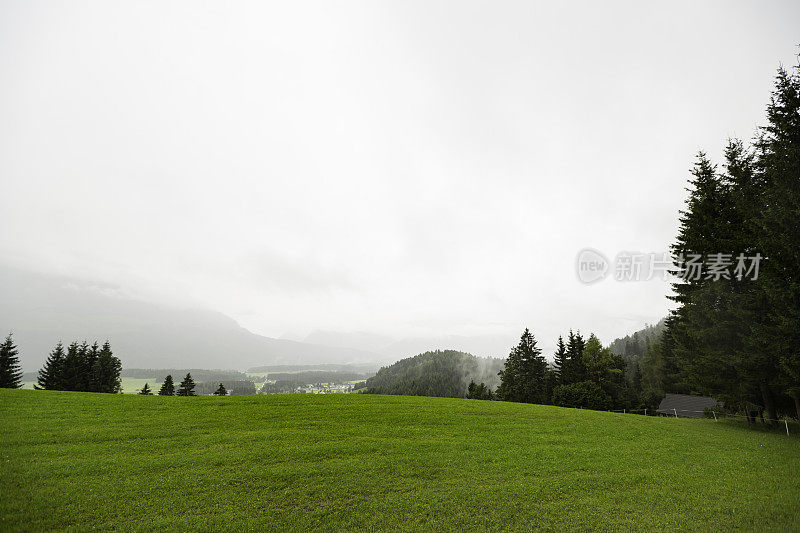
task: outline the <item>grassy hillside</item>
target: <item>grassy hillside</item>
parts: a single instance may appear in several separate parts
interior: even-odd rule
[[[529,405],[438,398],[358,395],[316,395],[179,398],[0,389],[0,480],[0,530],[61,529],[65,527],[179,530],[296,530],[308,528],[481,529],[589,528],[594,529],[749,530],[800,529],[800,442],[796,437],[751,431],[714,421],[656,418]]]

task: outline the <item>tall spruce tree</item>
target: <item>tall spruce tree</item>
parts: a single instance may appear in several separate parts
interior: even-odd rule
[[[730,279],[712,274],[708,264],[719,254],[732,254],[735,231],[732,226],[733,214],[730,189],[705,154],[700,152],[693,168],[686,208],[681,212],[679,234],[671,249],[677,259],[675,272],[680,278],[673,284],[674,296],[670,297],[679,304],[669,329],[675,343],[675,357],[689,380],[692,390],[713,395],[731,404],[741,401],[734,385],[740,382],[735,363],[731,316],[729,311]]]
[[[564,362],[561,369],[561,384],[568,384],[576,382],[572,375],[571,360],[574,354],[575,338],[574,332],[571,329],[568,334],[567,340],[565,361]]]
[[[42,368],[38,373],[37,383],[34,388],[46,390],[65,390],[65,385],[63,380],[63,376],[65,359],[65,354],[63,345],[60,341],[49,355]]]
[[[87,342],[83,344],[80,379],[77,390],[88,392],[100,392],[100,386],[94,374],[95,364],[99,356],[99,347],[96,341],[90,347]]]
[[[548,403],[547,390],[547,363],[540,350],[536,345],[536,340],[527,328],[522,335],[519,343],[510,353],[505,363],[505,368],[499,372],[501,382],[497,392],[499,398],[506,401],[533,403]]]
[[[761,387],[773,391],[780,385],[783,393],[793,397],[795,414],[800,418],[800,245],[800,140],[800,65],[790,71],[779,69],[767,111],[768,122],[756,144],[755,166],[757,176],[764,184],[764,197],[763,208],[758,219],[758,246],[766,255],[759,283],[769,312],[767,319],[755,324],[751,346],[758,348],[757,359],[752,361],[751,369],[761,376]],[[779,374],[769,381],[767,373],[771,371],[776,358]]]
[[[724,400],[729,407],[765,408],[768,419],[776,419],[781,412],[787,412],[788,395],[794,398],[793,413],[800,417],[800,325],[800,219],[800,72],[796,67],[791,73],[780,68],[767,112],[768,120],[751,153],[738,141],[730,141],[725,151],[725,172],[720,174],[701,153],[696,166],[686,210],[681,212],[681,230],[672,251],[678,254],[730,254],[735,263],[740,256],[747,258],[763,258],[757,278],[753,271],[720,277],[704,276],[682,280],[674,285],[678,306],[669,329],[674,345],[675,360],[691,388]]]
[[[13,341],[11,332],[0,345],[0,388],[21,388],[22,374],[19,362],[17,348]]]
[[[173,396],[175,393],[175,389],[173,379],[171,375],[167,375],[159,390],[158,395],[164,395]]]
[[[777,352],[759,340],[753,333],[763,326],[772,327],[767,299],[762,282],[741,271],[734,271],[729,280],[717,283],[722,287],[716,293],[714,324],[716,335],[707,336],[727,355],[725,371],[729,384],[725,392],[731,406],[755,403],[763,406],[773,421],[777,415],[775,399],[780,387]],[[729,249],[735,262],[739,256],[750,258],[763,255],[759,242],[763,231],[759,219],[766,208],[765,199],[765,181],[756,171],[753,154],[748,151],[740,141],[731,140],[725,150],[726,172],[720,176],[728,194],[729,206],[725,212],[730,233],[722,237],[729,239]],[[727,365],[733,365],[733,371],[727,369]]]
[[[570,384],[580,382],[586,380],[586,368],[583,359],[583,352],[586,343],[579,332],[575,333],[570,329],[566,346],[566,356],[561,373],[561,384]]]
[[[91,374],[94,386],[93,390],[97,392],[110,393],[117,393],[121,392],[121,373],[122,365],[120,360],[114,356],[108,341],[106,341],[101,348],[93,362]]]
[[[84,355],[88,348],[88,343],[79,344],[74,340],[67,348],[62,369],[61,378],[63,390],[75,391],[79,391],[84,377]]]
[[[559,336],[557,343],[557,348],[554,357],[554,370],[558,383],[562,384],[563,372],[567,363],[567,351],[562,336]]]
[[[195,385],[190,373],[187,374],[180,384],[177,392],[177,396],[196,396],[194,391]]]

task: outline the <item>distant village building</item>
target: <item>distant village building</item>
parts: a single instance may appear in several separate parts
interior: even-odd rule
[[[714,398],[703,396],[667,393],[665,397],[661,402],[657,410],[659,414],[683,417],[694,417],[698,418],[703,417],[706,409],[712,408],[719,403]]]

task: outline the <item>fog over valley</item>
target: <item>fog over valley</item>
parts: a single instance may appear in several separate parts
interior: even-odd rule
[[[763,116],[763,102],[776,66],[794,62],[798,6],[788,1],[772,12],[753,4],[702,3],[674,11],[625,2],[630,24],[606,6],[512,3],[496,8],[471,1],[454,7],[419,3],[255,4],[216,8],[209,4],[90,2],[78,4],[6,2],[0,22],[0,213],[1,264],[43,276],[50,284],[72,279],[74,291],[60,292],[62,317],[44,307],[11,308],[12,293],[1,294],[2,330],[18,332],[27,367],[59,338],[118,337],[122,357],[211,363],[213,341],[189,343],[185,330],[152,321],[150,348],[133,339],[132,324],[112,319],[124,298],[184,310],[169,320],[189,328],[221,330],[244,345],[219,357],[218,365],[251,362],[252,346],[301,346],[262,340],[259,336],[366,352],[381,361],[445,347],[487,356],[505,356],[526,326],[534,329],[548,358],[569,328],[596,333],[605,343],[662,319],[669,311],[669,285],[660,280],[622,284],[611,279],[587,287],[576,278],[575,257],[588,246],[612,258],[621,251],[665,252],[675,236],[691,160],[700,147],[718,159],[727,136],[752,137]],[[88,288],[121,295],[108,310],[84,294]],[[42,310],[52,333],[33,334],[33,308]],[[341,355],[352,352],[310,350],[308,362]],[[267,350],[261,359],[298,357],[300,352]]]
[[[800,531],[800,1],[684,0],[656,3],[631,0],[297,0],[0,0],[0,531],[253,531],[642,531]]]

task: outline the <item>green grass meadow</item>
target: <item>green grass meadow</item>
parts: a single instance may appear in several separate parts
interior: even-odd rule
[[[359,395],[291,395],[182,398],[0,389],[0,531],[94,529],[202,531],[329,530],[656,530],[800,530],[800,439],[779,433],[758,432],[724,422],[639,416],[532,405],[439,398]]]

